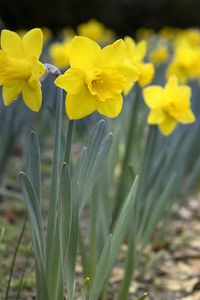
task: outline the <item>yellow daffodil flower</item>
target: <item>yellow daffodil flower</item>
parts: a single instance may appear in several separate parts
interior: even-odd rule
[[[52,61],[53,64],[55,65],[59,68],[66,68],[69,64],[69,50],[72,39],[73,38],[66,38],[64,42],[60,43],[55,43],[50,47],[49,51],[50,57]]]
[[[188,80],[197,79],[200,77],[200,48],[196,47],[192,47],[187,44],[182,44],[178,46],[177,46],[175,50],[175,54],[174,58],[170,64],[169,65],[166,72],[167,78],[168,78],[173,75],[177,76],[181,83],[186,83]]]
[[[158,65],[161,64],[165,63],[168,59],[168,51],[167,47],[163,46],[159,46],[152,50],[152,52],[150,54],[150,61],[153,63]]]
[[[52,38],[52,33],[50,29],[46,27],[42,27],[44,28],[41,28],[43,35],[43,42],[46,43]],[[23,36],[29,31],[26,29],[19,29],[21,30],[17,30],[16,32],[19,36],[23,38]]]
[[[168,26],[163,28],[159,31],[158,35],[160,39],[161,38],[169,41],[174,41],[180,33],[182,31],[179,28],[169,27]]]
[[[125,37],[124,40],[126,49],[127,61],[134,66],[138,68],[140,75],[138,80],[138,84],[142,87],[143,87],[151,82],[153,78],[155,70],[154,67],[155,66],[151,63],[144,63],[143,61],[147,51],[147,44],[145,41],[141,41],[137,45],[131,37]],[[125,93],[128,94],[132,88],[134,84],[134,82],[129,82],[129,84],[126,88]]]
[[[87,22],[88,23],[83,23],[78,26],[77,29],[78,35],[86,37],[91,39],[99,43],[108,43],[114,39],[114,33],[112,30],[108,29],[101,23],[94,19],[92,19]]]
[[[190,99],[191,95],[191,91],[190,87],[185,85],[179,86],[178,83],[178,79],[173,75],[168,81],[164,88],[160,86],[151,86],[146,88],[143,93],[145,102],[146,104],[151,110],[148,116],[148,123],[151,124],[158,125],[159,128],[163,135],[167,136],[172,133],[178,123],[186,124],[195,122],[195,116],[191,110]]]
[[[62,75],[55,80],[55,84],[59,87],[67,91],[66,102],[66,112],[70,119],[80,119],[96,111],[97,111],[101,114],[111,118],[117,117],[121,111],[123,100],[121,95],[129,81],[135,81],[139,78],[139,73],[137,68],[127,63],[125,47],[123,40],[119,40],[112,44],[101,49],[101,47],[93,40],[83,37],[78,36],[73,39],[70,47],[69,56],[70,68]]]
[[[45,72],[45,67],[39,60],[40,55],[42,51],[43,42],[43,38],[42,31],[36,28],[26,33],[23,38],[14,32],[7,30],[2,30],[1,35],[0,65],[0,85],[2,85],[2,90],[3,100],[5,105],[10,105],[17,97],[22,92],[24,102],[31,110],[35,111],[39,111],[42,101],[42,96],[41,89],[40,78]]]
[[[192,47],[199,47],[200,45],[200,31],[196,28],[190,28],[183,30],[179,30],[179,31],[174,41],[176,47],[182,44],[187,44]]]

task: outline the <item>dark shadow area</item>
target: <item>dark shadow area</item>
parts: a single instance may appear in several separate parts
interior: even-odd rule
[[[97,19],[120,34],[130,34],[139,27],[151,27],[157,29],[167,25],[172,26],[182,27],[199,26],[200,20],[199,16],[200,8],[200,0],[155,0],[151,1],[147,0],[65,0],[6,0],[0,0],[0,16],[4,24],[9,28],[14,30],[22,28],[29,28],[37,26],[47,26],[55,31],[61,28],[69,25],[75,27],[81,22],[86,21],[91,18]]]

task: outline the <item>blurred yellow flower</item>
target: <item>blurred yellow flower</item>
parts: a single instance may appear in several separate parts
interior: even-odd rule
[[[0,85],[2,85],[2,90],[3,100],[5,105],[9,105],[16,99],[18,95],[22,92],[24,102],[31,110],[35,111],[39,111],[42,101],[42,96],[41,89],[40,78],[45,72],[45,67],[39,60],[40,55],[42,51],[43,43],[43,38],[42,31],[37,28],[31,30],[25,34],[22,38],[14,32],[7,30],[2,30],[1,35],[1,46],[2,50],[0,50]]]
[[[72,38],[71,39],[75,36],[75,32],[73,28],[69,26],[65,27],[62,31],[62,35],[64,40],[68,39]]]
[[[176,126],[178,122],[184,124],[191,123],[195,122],[195,116],[191,110],[190,99],[191,95],[191,91],[190,87],[185,85],[179,86],[178,83],[178,79],[173,75],[168,81],[164,88],[160,86],[151,86],[146,88],[143,93],[145,102],[146,104],[151,110],[148,116],[148,123],[151,124],[157,125],[162,133],[166,136],[172,133]]]
[[[174,41],[175,37],[176,39],[177,37],[181,31],[182,30],[178,28],[174,28],[172,27],[167,26],[163,28],[159,31],[158,35],[160,39],[161,38],[169,41]]]
[[[70,47],[69,56],[69,60],[71,68],[67,70],[64,74],[60,76],[55,80],[55,84],[59,87],[67,91],[66,102],[66,112],[70,119],[80,119],[96,111],[97,111],[101,114],[111,118],[117,117],[121,111],[123,102],[122,94],[128,81],[137,81],[139,74],[137,68],[126,62],[126,55],[125,46],[123,40],[119,40],[112,44],[101,49],[97,43],[90,39],[78,36],[73,39]]]
[[[100,43],[107,43],[111,42],[114,38],[114,33],[112,30],[108,29],[101,23],[94,19],[92,19],[87,22],[88,23],[83,23],[78,26],[77,29],[78,35],[86,37],[92,39],[97,42]]]
[[[155,32],[153,29],[147,28],[139,28],[136,32],[136,38],[139,40],[148,40],[152,38],[153,36],[154,38]]]
[[[187,44],[192,47],[196,47],[200,46],[200,33],[199,29],[195,28],[187,28],[189,29],[179,30],[179,31],[176,36],[175,41],[174,39],[175,45],[176,46],[180,46],[182,44]]]
[[[71,37],[67,38],[66,38],[64,42],[56,43],[50,46],[49,50],[49,54],[53,64],[57,66],[59,68],[66,68],[69,64],[69,49],[72,39]]]
[[[152,63],[146,63],[143,61],[147,51],[147,45],[146,41],[142,41],[137,44],[134,41],[131,37],[125,37],[124,40],[125,46],[126,48],[127,62],[138,68],[140,75],[138,80],[138,84],[142,87],[148,84],[152,81],[154,74],[155,71],[154,66]],[[128,94],[132,88],[134,84],[134,82],[128,82],[130,83],[126,87],[125,93]]]
[[[42,30],[44,40],[44,44],[45,43],[49,42],[52,37],[52,33],[50,29],[46,27],[43,27]]]
[[[169,65],[166,72],[167,78],[168,78],[173,75],[177,76],[181,83],[186,83],[188,80],[197,79],[200,77],[200,48],[198,47],[192,47],[187,44],[181,44],[175,48],[175,53],[174,58],[170,64]]]
[[[159,46],[152,50],[152,52],[150,54],[150,61],[155,64],[161,64],[165,63],[168,59],[168,55],[169,56],[167,47],[163,46]]]

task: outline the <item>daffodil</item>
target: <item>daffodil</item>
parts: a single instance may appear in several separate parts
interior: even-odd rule
[[[151,63],[145,63],[144,60],[147,50],[147,45],[146,41],[142,41],[137,44],[134,41],[131,37],[125,37],[124,40],[126,49],[127,61],[129,63],[138,68],[140,75],[138,80],[138,84],[142,87],[143,87],[151,82],[153,78],[155,70],[154,69],[154,65]],[[129,85],[127,85],[126,90],[126,95],[131,90],[134,84],[134,82],[129,82]]]
[[[161,132],[166,136],[172,133],[178,123],[186,124],[195,122],[195,116],[192,111],[190,101],[191,94],[191,90],[189,86],[185,85],[178,85],[178,79],[174,76],[169,79],[164,88],[160,86],[151,86],[146,88],[143,93],[144,95],[144,99],[146,104],[151,110],[148,116],[148,123],[152,125],[158,125]]]
[[[45,72],[45,67],[39,60],[40,55],[42,50],[43,42],[42,30],[36,28],[26,33],[23,38],[14,32],[7,30],[2,30],[1,35],[0,65],[0,85],[2,85],[2,90],[3,100],[5,105],[10,105],[17,97],[22,92],[24,102],[31,110],[35,111],[39,111],[42,101],[42,96],[41,89],[40,78]]]
[[[101,49],[101,47],[93,40],[83,37],[78,36],[73,39],[69,51],[69,58],[70,68],[62,75],[55,80],[55,84],[59,87],[67,91],[66,102],[66,112],[70,119],[80,119],[96,111],[97,111],[101,114],[111,118],[118,116],[122,108],[123,99],[121,95],[129,81],[137,81],[139,74],[138,69],[130,64],[126,60],[126,55],[125,46],[123,40],[119,40],[112,44]]]
[[[159,31],[158,35],[160,39],[161,38],[169,41],[174,41],[180,33],[181,31],[181,29],[167,26],[163,28]]]
[[[179,80],[183,83],[185,83],[189,80],[198,79],[200,78],[200,48],[198,47],[192,47],[187,44],[183,43],[176,47],[175,50],[174,57],[172,61],[169,65],[166,72],[167,78],[168,78],[173,75],[177,76]]]
[[[152,50],[152,52],[150,54],[150,61],[153,63],[158,65],[161,64],[165,63],[167,61],[168,57],[169,56],[167,47],[165,46],[159,45],[161,46],[159,46]]]
[[[175,45],[178,46],[182,44],[187,44],[192,47],[196,47],[200,46],[200,31],[196,28],[187,28],[189,29],[179,30],[179,31],[174,41]]]
[[[52,61],[52,63],[58,67],[59,68],[66,68],[69,64],[69,50],[72,39],[72,38],[68,37],[70,38],[66,38],[64,42],[56,43],[55,43],[50,47],[49,51],[50,57]]]
[[[79,25],[77,29],[78,35],[90,38],[99,43],[107,43],[113,40],[114,36],[114,32],[112,30],[108,29],[100,22],[94,19],[92,19],[87,22],[88,23],[83,23]]]

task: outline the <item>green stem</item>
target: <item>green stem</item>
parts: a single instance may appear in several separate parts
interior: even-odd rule
[[[9,279],[8,281],[6,293],[5,300],[9,300],[8,299],[10,287],[11,282],[13,274],[15,264],[17,255],[19,248],[20,245],[25,231],[27,219],[27,215],[25,215],[24,222],[21,230],[20,235],[19,237],[16,245],[14,254],[10,270]]]
[[[47,238],[47,243],[46,252],[47,260],[46,265],[48,276],[52,277],[51,276],[51,263],[54,258],[53,256],[54,251],[53,250],[55,246],[54,241],[55,243],[56,226],[57,212],[57,208],[59,193],[59,181],[61,161],[61,144],[62,126],[62,122],[63,100],[63,93],[61,89],[57,89],[56,110],[55,128],[54,137],[54,146],[53,163],[52,167],[51,190],[51,196],[50,200],[48,217]]]
[[[135,246],[134,239],[133,235],[132,228],[129,228],[129,245],[127,254],[126,258],[125,267],[125,272],[124,276],[121,290],[119,296],[119,300],[124,300],[128,299],[129,288],[134,274],[135,266]]]
[[[69,164],[71,155],[71,150],[72,142],[74,127],[74,121],[69,119],[67,132],[66,143],[65,148],[65,152],[64,161],[68,164]]]
[[[90,289],[91,281],[89,277],[88,276],[85,280],[84,285],[84,289],[83,300],[89,300],[90,293]]]
[[[137,241],[139,240],[141,232],[141,224],[143,220],[142,218],[141,220],[141,214],[143,210],[144,201],[144,197],[146,190],[148,177],[148,173],[150,169],[150,164],[152,160],[152,156],[154,153],[155,148],[157,139],[157,130],[156,126],[150,126],[148,136],[146,142],[145,152],[144,154],[143,161],[139,178],[138,187],[138,193],[136,202],[135,207],[135,216],[136,216],[135,220],[135,224],[137,232],[137,236],[136,237]]]
[[[124,158],[123,160],[121,173],[118,186],[116,195],[115,200],[115,206],[112,221],[111,227],[113,227],[121,207],[123,203],[124,192],[124,188],[127,178],[126,174],[132,151],[133,141],[133,133],[137,112],[137,107],[139,100],[139,94],[140,90],[139,86],[136,86],[136,89],[135,98],[133,102],[128,130],[127,140],[125,150]]]

